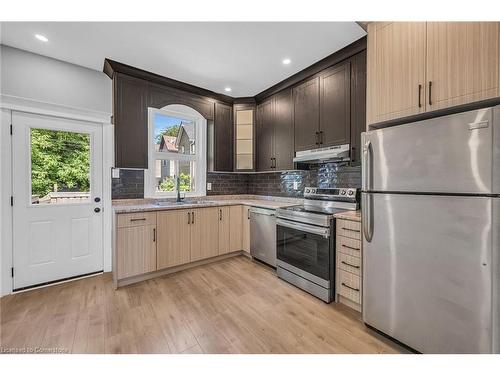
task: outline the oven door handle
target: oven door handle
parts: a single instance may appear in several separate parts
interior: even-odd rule
[[[276,220],[276,224],[280,226],[298,230],[305,232],[319,235],[329,239],[330,235],[330,229],[328,228],[319,227],[307,224],[302,223],[292,222],[287,220],[279,219]]]

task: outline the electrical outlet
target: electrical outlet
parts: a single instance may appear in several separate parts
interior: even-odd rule
[[[112,171],[112,178],[120,178],[120,169],[118,168],[113,168]]]
[[[293,188],[294,190],[298,190],[298,181],[293,181]]]
[[[207,190],[210,190],[208,191],[212,190],[212,183],[208,182],[210,183],[207,183]]]

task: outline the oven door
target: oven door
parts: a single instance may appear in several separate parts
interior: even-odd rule
[[[330,281],[331,275],[331,267],[333,260],[333,250],[330,239],[331,233],[330,228],[321,227],[282,219],[277,219],[277,259],[324,280]]]

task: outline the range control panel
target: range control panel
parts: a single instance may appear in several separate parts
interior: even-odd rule
[[[304,198],[314,199],[329,200],[355,201],[357,200],[358,194],[358,188],[326,188],[306,187],[304,191]]]

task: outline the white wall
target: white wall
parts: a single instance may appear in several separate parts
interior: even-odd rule
[[[0,45],[1,71],[1,94],[31,99],[43,102],[65,106],[101,112],[112,113],[112,81],[103,73],[79,66],[3,45]]]
[[[10,112],[8,106],[19,98],[28,100],[30,107],[58,110],[65,113],[79,114],[85,117],[103,118],[105,140],[109,143],[104,150],[104,163],[110,167],[104,171],[104,192],[105,216],[109,218],[104,220],[111,222],[111,182],[108,176],[112,162],[112,126],[108,123],[112,110],[112,82],[104,73],[10,47],[0,44],[0,102],[1,106],[0,139],[0,229],[0,296],[10,293],[12,288],[12,280],[10,276],[10,269],[12,265],[12,247],[11,243],[12,231],[12,215],[11,208],[8,203],[11,193],[11,160],[9,127],[10,123]],[[111,228],[105,225],[104,250],[105,254],[104,265],[106,272],[111,269]]]

